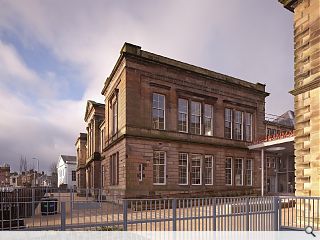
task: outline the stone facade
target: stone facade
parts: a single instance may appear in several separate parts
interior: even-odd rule
[[[294,12],[294,31],[295,79],[294,90],[290,91],[294,95],[296,119],[295,132],[295,157],[296,179],[296,196],[320,196],[320,10],[320,0],[279,0],[285,7]]]
[[[261,178],[261,162],[259,152],[248,150],[247,146],[265,135],[265,97],[269,95],[265,91],[265,85],[258,83],[254,84],[235,78],[144,51],[138,46],[125,43],[121,51],[120,56],[102,91],[105,98],[105,126],[106,130],[102,161],[103,185],[106,194],[128,197],[138,196],[167,195],[186,193],[191,194],[204,194],[209,193],[222,195],[229,193],[242,195],[259,191]],[[250,126],[252,135],[251,139],[229,139],[225,137],[225,109],[231,109],[232,114],[239,114],[251,116],[252,121]],[[153,97],[156,93],[164,97],[164,130],[155,129],[153,117]],[[160,152],[165,153],[165,177],[164,184],[154,184],[156,167],[155,162],[155,153]],[[188,103],[188,131],[184,132],[179,131],[179,114],[178,99],[185,99]],[[188,155],[187,184],[179,184],[179,157],[181,153]],[[190,134],[191,124],[194,118],[191,107],[194,102],[200,105],[200,129],[198,134]],[[212,122],[212,136],[205,136],[204,115],[206,105],[212,106],[213,113]],[[206,184],[206,177],[204,172],[208,170],[205,166],[205,162],[208,156],[212,156],[213,178],[211,184]],[[190,164],[198,162],[192,159],[196,154],[200,160],[200,181],[192,183],[192,179],[196,179],[198,174],[191,172],[199,169]],[[242,163],[242,184],[236,185],[236,181],[241,181],[236,175],[235,164],[236,160]],[[226,158],[231,159],[231,184],[226,184]],[[252,181],[247,180],[246,174],[250,170],[246,165],[247,161],[252,160]],[[235,124],[234,116],[232,122],[233,128]],[[242,134],[246,126],[242,126]]]
[[[9,186],[10,182],[10,165],[6,164],[2,164],[4,165],[0,166],[0,186]]]
[[[101,131],[104,131],[104,125],[103,125],[105,114],[105,108],[104,104],[99,103],[89,100],[87,103],[86,111],[84,120],[87,124],[86,154],[85,163],[84,161],[85,167],[85,178],[86,180],[85,187],[92,190],[101,188],[101,154],[102,150],[101,141]],[[91,193],[93,194],[96,192],[92,191]],[[83,161],[83,159],[80,160]]]
[[[76,153],[77,163],[77,188],[81,191],[83,192],[86,188],[86,167],[87,151],[86,147],[87,141],[87,134],[85,133],[80,133],[79,138],[78,136],[77,140],[75,144],[76,148],[77,155]]]

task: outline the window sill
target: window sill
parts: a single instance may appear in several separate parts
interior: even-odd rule
[[[153,185],[158,186],[163,186],[167,184],[165,183],[153,183]]]

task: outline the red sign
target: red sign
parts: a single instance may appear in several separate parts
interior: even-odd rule
[[[285,131],[287,132],[282,132],[278,134],[270,135],[268,135],[261,139],[254,142],[254,144],[258,144],[260,143],[272,141],[286,138],[292,137],[294,136],[294,132],[292,131]]]

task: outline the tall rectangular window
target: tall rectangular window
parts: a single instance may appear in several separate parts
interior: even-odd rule
[[[187,185],[188,183],[188,154],[186,153],[179,153],[179,184],[182,185]]]
[[[226,185],[232,185],[233,179],[232,164],[233,166],[232,162],[232,158],[231,157],[227,157],[229,158],[226,158],[225,169],[225,177]]]
[[[235,183],[238,187],[239,186],[243,185],[243,159],[239,158],[236,158],[235,161]]]
[[[72,181],[76,181],[76,171],[72,171]]]
[[[116,153],[110,156],[110,185],[118,185],[119,183],[119,155],[120,154]]]
[[[181,132],[188,132],[188,100],[179,98],[178,101],[178,113],[179,111],[178,120],[178,130]]]
[[[234,139],[239,140],[243,140],[243,113],[240,111],[235,111],[235,115],[234,132]]]
[[[204,167],[205,175],[205,184],[208,185],[212,185],[213,183],[213,156],[211,155],[205,155]]]
[[[140,164],[139,165],[139,174],[138,175],[140,183],[141,182],[143,181],[144,173],[143,175],[144,169],[144,167],[142,163]]]
[[[208,104],[205,104],[204,107],[204,131],[205,135],[210,136],[214,135],[213,134],[213,106]]]
[[[153,155],[153,184],[156,185],[165,185],[166,183],[166,153],[163,151],[155,151]]]
[[[101,184],[103,188],[105,184],[105,166],[103,165],[100,167],[102,168],[101,177]]]
[[[252,163],[252,159],[247,159],[246,162],[246,185],[248,186],[252,186],[253,179],[252,178],[253,168]]]
[[[103,152],[104,146],[105,137],[104,130],[105,132],[104,128],[105,127],[101,128],[100,133],[100,151]]]
[[[115,135],[117,133],[118,129],[118,103],[116,98],[115,100],[112,104],[112,135]]]
[[[253,141],[252,140],[252,114],[250,113],[245,113],[245,140],[249,142]]]
[[[201,134],[201,104],[200,102],[196,102],[192,101],[191,104],[191,117],[190,132],[194,134]]]
[[[202,169],[201,165],[202,161],[201,162],[202,158],[200,154],[192,154],[191,157],[191,181],[192,185],[201,185],[202,183]]]
[[[152,118],[153,128],[155,129],[164,130],[165,128],[165,96],[157,93],[153,93],[153,97],[152,114]]]
[[[225,134],[225,138],[232,139],[232,131],[233,123],[232,125],[233,121],[232,110],[233,109],[225,108],[225,132],[224,130]]]

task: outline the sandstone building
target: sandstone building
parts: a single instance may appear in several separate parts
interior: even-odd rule
[[[99,104],[92,101],[88,102],[85,117],[87,124],[87,142],[82,134],[76,141],[78,162],[78,186],[89,188],[96,187],[104,189],[104,194],[128,197],[177,194],[182,193],[195,194],[199,193],[246,194],[260,191],[261,180],[260,165],[261,161],[259,151],[248,151],[248,145],[265,136],[265,98],[269,95],[265,90],[265,85],[258,83],[254,84],[235,78],[144,51],[138,46],[126,43],[121,50],[119,58],[110,75],[105,82],[102,93],[105,97],[105,104]],[[79,170],[86,166],[86,180],[84,185],[83,179],[84,173]],[[87,158],[84,162],[84,151]]]
[[[290,91],[294,95],[296,120],[295,131],[295,152],[296,196],[320,196],[320,9],[320,0],[279,0],[285,7],[294,13],[294,54],[295,58],[294,73],[294,90]]]

